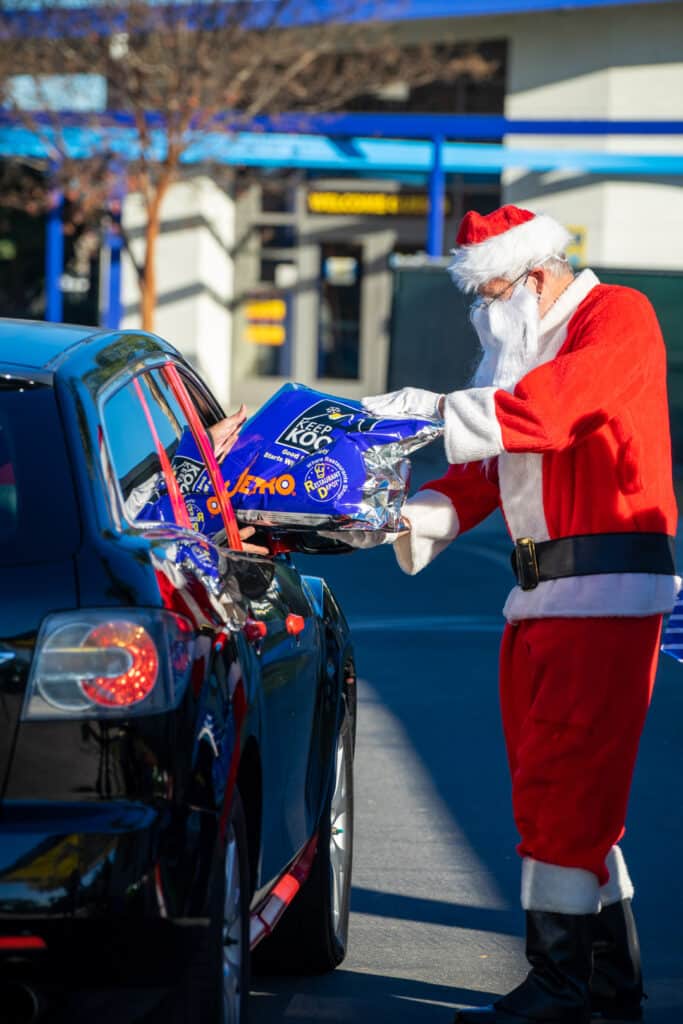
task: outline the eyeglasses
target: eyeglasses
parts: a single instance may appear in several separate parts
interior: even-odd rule
[[[525,285],[531,271],[528,269],[523,271],[520,275],[508,283],[497,293],[490,296],[478,295],[470,305],[470,315],[477,310],[489,306],[494,302],[503,296],[519,282],[523,279]]]

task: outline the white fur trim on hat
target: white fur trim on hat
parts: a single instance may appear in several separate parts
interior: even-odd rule
[[[478,243],[461,246],[451,251],[453,260],[447,269],[454,283],[464,292],[476,291],[478,287],[495,278],[502,278],[511,281],[553,256],[561,256],[571,238],[571,234],[554,219],[546,215],[536,215],[534,218]]]

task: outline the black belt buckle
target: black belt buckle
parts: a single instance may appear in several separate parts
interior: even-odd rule
[[[539,572],[536,554],[536,547],[533,538],[525,537],[516,540],[513,556],[513,566],[519,584],[522,590],[526,591],[534,589],[539,585]]]

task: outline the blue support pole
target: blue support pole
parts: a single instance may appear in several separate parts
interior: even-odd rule
[[[113,330],[119,330],[122,313],[122,275],[121,256],[123,247],[122,224],[122,213],[125,194],[124,168],[116,163],[112,168],[114,175],[114,182],[109,201],[109,212],[110,216],[104,240],[108,255],[107,266],[107,278],[105,288],[106,299],[102,319],[102,325]]]
[[[433,153],[433,160],[429,178],[429,203],[427,249],[428,256],[439,257],[443,255],[443,228],[445,189],[445,176],[443,166],[443,148],[444,140],[443,136],[437,135],[432,139]]]
[[[106,285],[106,306],[103,319],[103,326],[116,331],[120,326],[122,310],[121,295],[121,255],[123,244],[120,229],[120,215],[112,217],[112,223],[108,229],[105,238],[105,243],[109,253],[108,266],[108,279]]]
[[[46,225],[45,280],[46,299],[45,320],[52,322],[61,322],[63,318],[63,298],[60,283],[64,268],[64,239],[62,219],[63,207],[63,195],[60,190],[54,189],[51,193]]]

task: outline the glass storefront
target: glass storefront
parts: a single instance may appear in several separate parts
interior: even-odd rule
[[[45,253],[46,219],[42,213],[31,214],[14,208],[0,208],[0,316],[43,320],[46,308],[45,275]],[[99,231],[91,227],[74,224],[70,219],[68,206],[64,218],[64,270],[61,280],[64,322],[97,325],[99,321],[99,255],[101,239]]]
[[[342,243],[323,243],[320,247],[321,272],[318,311],[318,359],[317,378],[358,379],[361,326],[361,308],[363,253],[362,246]]]
[[[425,179],[412,176],[404,181],[359,178],[353,175],[330,177],[301,172],[295,186],[290,175],[278,196],[274,182],[255,182],[238,207],[233,348],[232,353],[232,390],[252,408],[262,403],[284,379],[292,379],[352,399],[384,389],[390,371],[391,319],[393,276],[391,261],[393,254],[413,254],[418,263],[426,260],[425,251],[429,197]],[[449,247],[465,209],[474,208],[485,214],[500,204],[499,177],[449,175],[444,207],[445,248]]]

